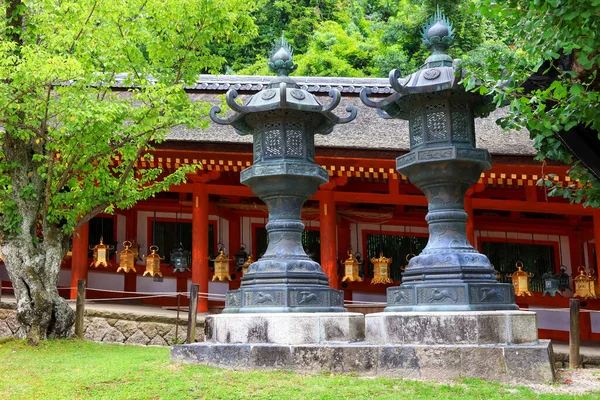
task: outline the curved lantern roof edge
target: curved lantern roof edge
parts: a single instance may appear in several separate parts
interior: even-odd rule
[[[341,97],[340,91],[334,88],[330,89],[329,94],[332,99],[330,103],[322,105],[313,94],[294,85],[288,85],[289,82],[279,82],[279,86],[265,89],[251,96],[245,105],[238,104],[235,100],[240,94],[234,89],[229,89],[226,95],[226,103],[235,113],[225,118],[221,118],[216,115],[223,111],[219,106],[212,107],[210,111],[210,118],[216,123],[224,125],[233,125],[240,135],[252,134],[255,129],[246,123],[245,118],[248,114],[261,113],[266,113],[284,109],[304,112],[321,114],[323,118],[320,124],[313,128],[315,133],[322,134],[327,134],[332,132],[334,125],[351,122],[357,116],[357,109],[350,104],[346,108],[347,116],[341,117],[332,112],[339,104]]]

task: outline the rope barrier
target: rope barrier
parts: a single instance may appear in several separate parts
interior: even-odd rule
[[[130,300],[164,297],[173,297],[182,296],[189,297],[190,292],[154,292],[124,291],[94,288],[86,288],[86,291],[91,291],[109,293],[133,294],[138,296],[129,296],[105,298],[86,299],[86,302]],[[219,293],[215,293],[199,292],[198,297],[202,299],[221,301],[225,299],[226,295]],[[353,300],[344,300],[344,305],[367,305],[384,306],[388,303],[382,302],[377,302]],[[569,308],[522,308],[521,309],[535,312],[538,311],[569,311]],[[600,313],[600,310],[581,309],[581,312],[596,313]],[[14,287],[10,286],[0,287],[0,290],[5,290],[14,291]],[[56,289],[65,290],[77,289],[76,287],[59,287]],[[76,301],[74,300],[66,300],[69,302]]]

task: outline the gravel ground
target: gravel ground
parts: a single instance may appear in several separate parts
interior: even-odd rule
[[[590,392],[600,392],[600,368],[585,368],[576,370],[564,369],[557,369],[557,378],[555,383],[551,385],[525,385],[538,393],[559,394],[584,394]]]

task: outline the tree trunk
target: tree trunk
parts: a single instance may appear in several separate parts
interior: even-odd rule
[[[55,234],[54,238],[50,235],[45,235],[43,243],[34,247],[33,242],[20,235],[5,242],[2,251],[9,276],[14,287],[17,304],[17,316],[21,325],[20,336],[27,338],[29,344],[37,345],[41,339],[68,337],[75,318],[75,313],[58,293],[57,286],[61,262],[64,255],[64,246],[61,234]]]

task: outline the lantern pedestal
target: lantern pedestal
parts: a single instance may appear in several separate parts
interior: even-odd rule
[[[551,383],[554,378],[554,362],[550,340],[538,340],[536,314],[532,312],[511,311],[471,312],[383,313],[364,315],[355,313],[289,313],[218,315],[207,316],[205,323],[206,342],[172,347],[170,360],[225,368],[246,369],[292,370],[316,373],[355,373],[364,376],[375,376],[417,379],[432,379],[481,378],[509,383]]]

